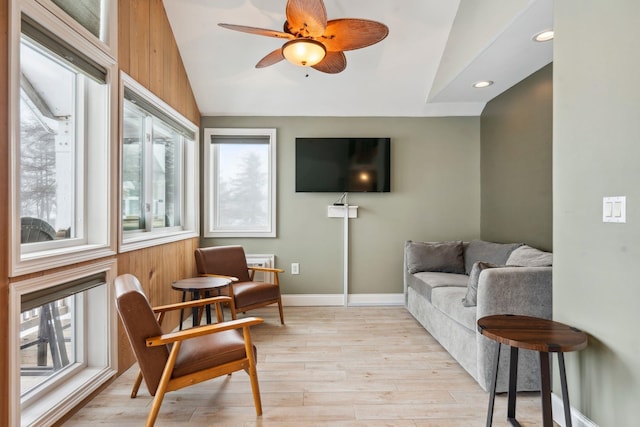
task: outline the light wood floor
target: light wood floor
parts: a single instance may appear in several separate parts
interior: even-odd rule
[[[256,418],[247,374],[240,372],[167,394],[162,405],[156,426],[368,426],[461,427],[485,425],[488,395],[402,307],[285,307],[286,326],[280,326],[276,308],[267,307],[250,313],[265,318],[265,323],[254,328],[252,334],[258,350],[258,373],[263,404],[263,415]],[[68,426],[106,425],[113,426],[139,426],[144,424],[152,400],[143,384],[137,399],[129,399],[130,388],[137,372],[135,365],[63,425]],[[517,402],[517,417],[523,426],[541,426],[539,397],[537,393],[519,394]],[[506,426],[506,396],[498,395],[493,426]]]

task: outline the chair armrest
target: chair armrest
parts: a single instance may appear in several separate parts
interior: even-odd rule
[[[237,277],[224,275],[214,274],[202,273],[201,275],[200,273],[200,277],[212,277],[223,278],[231,280],[231,281],[236,282],[240,280]]]
[[[273,279],[274,277],[273,284],[280,286],[279,285],[279,278],[278,273],[283,273],[284,271],[283,269],[263,267],[247,267],[249,272],[250,279],[254,281],[254,276],[256,271],[259,271],[269,273],[273,273]]]
[[[286,271],[285,270],[277,268],[257,267],[248,267],[249,270],[266,272],[277,273],[283,273]]]
[[[482,271],[479,278],[477,305],[477,318],[497,314],[515,314],[546,318],[550,319],[552,315],[552,267],[503,267],[499,268],[490,268]]]
[[[229,321],[215,324],[192,328],[180,331],[174,332],[152,337],[146,339],[146,346],[151,347],[169,344],[175,342],[219,332],[236,329],[247,328],[264,322],[263,318],[251,317],[242,319]]]
[[[206,305],[223,303],[227,303],[231,302],[231,298],[227,296],[217,296],[213,297],[188,301],[166,305],[154,307],[151,309],[156,313],[161,313],[179,309],[183,309],[197,307]]]

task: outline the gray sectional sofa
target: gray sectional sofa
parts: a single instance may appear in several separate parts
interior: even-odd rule
[[[477,320],[484,316],[496,314],[518,314],[552,319],[552,254],[521,244],[502,244],[475,240],[470,242],[405,242],[404,257],[404,283],[407,309],[418,321],[458,362],[480,385],[485,391],[490,389],[493,366],[495,343],[477,333]],[[535,352],[521,349],[518,367],[518,391],[539,391],[539,358]],[[502,351],[497,386],[497,392],[508,391],[508,351]]]

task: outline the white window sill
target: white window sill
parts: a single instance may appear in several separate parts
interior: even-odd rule
[[[11,278],[30,273],[48,270],[54,268],[74,264],[85,261],[93,260],[104,257],[115,255],[115,250],[103,244],[95,245],[90,244],[67,248],[47,250],[24,254],[21,255],[20,259],[15,261],[12,266]]]
[[[231,238],[238,237],[247,238],[251,237],[260,238],[272,238],[276,237],[275,231],[209,231],[203,236],[206,238]]]
[[[200,236],[197,232],[190,230],[184,230],[184,231],[165,233],[142,233],[138,234],[134,237],[128,237],[122,240],[119,250],[120,253],[132,251],[165,244],[193,238]]]
[[[47,395],[46,398],[38,400],[27,408],[22,409],[20,413],[20,420],[19,425],[23,426],[42,425],[51,425],[57,420],[66,414],[88,397],[103,384],[116,374],[116,370],[109,368],[86,368],[55,390]]]

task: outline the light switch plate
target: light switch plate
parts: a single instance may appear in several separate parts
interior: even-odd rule
[[[619,196],[615,197],[603,197],[603,222],[622,223],[626,223],[626,196]]]

